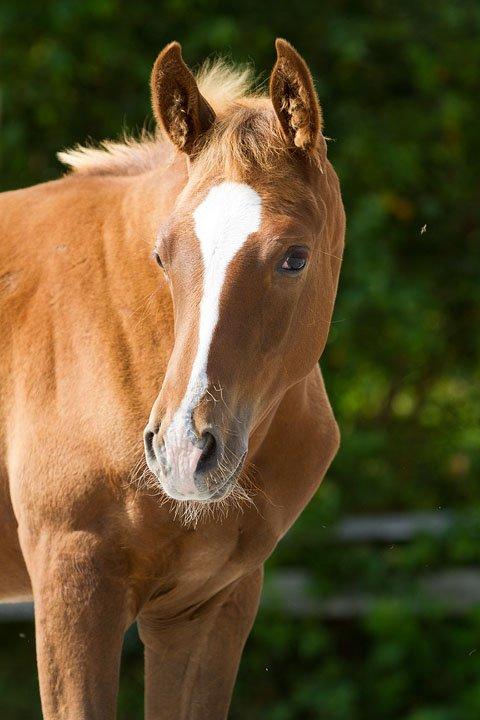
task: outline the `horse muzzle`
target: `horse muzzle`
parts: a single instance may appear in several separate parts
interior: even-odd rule
[[[200,433],[194,430],[189,418],[174,418],[166,432],[156,431],[149,423],[144,433],[145,456],[149,469],[154,473],[167,496],[178,501],[217,502],[227,497],[234,487],[243,467],[247,451],[247,438],[238,429],[222,432],[217,426],[205,425]]]

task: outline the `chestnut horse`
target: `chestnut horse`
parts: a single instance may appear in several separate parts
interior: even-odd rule
[[[246,73],[214,62],[195,78],[184,63],[178,43],[169,44],[156,59],[151,82],[153,108],[158,125],[157,136],[60,154],[73,171],[62,179],[0,196],[1,273],[0,300],[2,313],[0,350],[1,414],[0,517],[1,529],[0,598],[34,598],[37,653],[43,716],[49,720],[112,720],[115,712],[122,641],[126,628],[136,619],[145,649],[145,711],[147,720],[218,720],[226,717],[242,650],[257,612],[264,562],[315,492],[338,447],[339,435],[317,362],[325,346],[335,298],[344,238],[344,215],[337,177],[327,158],[320,108],[307,65],[287,41],[279,40],[268,96],[252,90]]]

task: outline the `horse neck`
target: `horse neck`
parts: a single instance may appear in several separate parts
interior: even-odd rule
[[[141,249],[147,245],[151,254],[154,246],[159,227],[170,213],[178,195],[187,182],[187,168],[186,163],[182,156],[177,156],[173,163],[165,167],[161,167],[151,171],[128,179],[126,190],[121,202],[121,220],[123,228],[124,251],[131,261],[136,264],[142,255]],[[105,238],[104,242],[117,242],[112,238]]]
[[[107,282],[110,289],[114,287],[114,302],[140,304],[153,290],[160,290],[160,294],[167,292],[163,277],[152,260],[152,253],[159,229],[171,211],[176,199],[186,182],[187,178],[185,161],[180,157],[170,165],[153,170],[139,175],[126,178],[120,194],[116,196],[116,203],[113,209],[105,205],[105,218],[101,239]]]
[[[137,386],[131,390],[143,397],[148,405],[152,399],[148,394],[148,388],[157,387],[166,369],[173,342],[173,316],[170,292],[162,274],[152,258],[152,252],[159,228],[168,216],[178,194],[184,186],[187,178],[185,161],[180,158],[168,167],[156,169],[142,175],[125,178],[113,207],[105,206],[105,219],[100,240],[104,279],[106,310],[116,353],[128,358],[131,381]]]

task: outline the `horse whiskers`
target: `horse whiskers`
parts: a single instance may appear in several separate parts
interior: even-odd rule
[[[218,401],[210,390],[207,388],[206,392],[204,393],[212,399],[214,403],[217,403]],[[215,391],[215,386],[214,389]]]
[[[160,507],[166,506],[174,519],[186,527],[196,527],[203,522],[212,521],[223,522],[232,511],[243,512],[247,505],[251,506],[261,515],[254,498],[256,494],[262,494],[269,504],[273,504],[271,500],[256,481],[255,476],[259,474],[259,470],[252,462],[243,468],[239,477],[226,497],[220,500],[207,503],[189,500],[183,501],[170,498],[165,492],[156,476],[152,473],[147,464],[143,453],[138,446],[133,454],[139,456],[124,483],[124,487],[134,487],[136,496],[140,492],[148,497],[154,498]],[[241,462],[241,458],[230,447],[225,447],[217,467],[210,477],[210,483],[220,487],[229,480],[233,468]]]
[[[240,422],[240,419],[236,417],[232,411],[228,406],[224,398],[223,393],[223,388],[220,382],[218,384],[218,388],[216,388],[214,384],[212,386],[215,391],[219,393],[220,397],[221,400],[228,412],[231,418],[233,418],[235,421]]]
[[[209,503],[203,503],[196,501],[183,501],[175,500],[164,495],[162,500],[162,504],[169,504],[175,520],[180,521],[184,526],[196,528],[201,522],[212,521],[223,521],[233,509],[243,513],[245,504],[250,504],[258,511],[252,496],[246,488],[238,481],[227,496],[221,500]],[[222,466],[219,473],[215,473],[214,477],[224,482],[227,476],[225,475],[227,468]]]
[[[343,261],[343,257],[342,256],[338,256],[321,249],[319,249],[319,252],[327,256],[331,257],[340,261],[341,262]]]
[[[242,483],[247,485],[250,492],[254,494],[260,494],[264,497],[265,501],[273,507],[280,507],[274,503],[272,499],[267,493],[264,488],[257,483],[254,478],[255,475],[260,476],[260,469],[252,462],[249,462],[247,466],[242,473]]]

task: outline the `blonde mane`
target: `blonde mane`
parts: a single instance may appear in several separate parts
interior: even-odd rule
[[[79,145],[57,153],[58,159],[74,173],[128,175],[139,174],[169,162],[175,152],[173,147],[158,129],[156,133],[142,132],[139,138],[125,136],[122,141],[103,140],[97,146]],[[196,76],[200,92],[206,98],[218,116],[224,115],[232,107],[241,102],[244,107],[254,100],[267,99],[256,89],[253,69],[250,65],[234,66],[220,58],[213,61],[207,60],[201,67]]]

